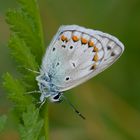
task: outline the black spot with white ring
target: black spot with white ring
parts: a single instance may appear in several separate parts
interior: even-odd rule
[[[70,46],[70,49],[73,49],[73,46]]]
[[[69,79],[71,78],[67,76],[65,79],[67,81],[71,80]]]
[[[58,62],[57,61],[56,66],[59,66],[60,64],[60,62]]]
[[[111,56],[115,56],[116,55],[114,51],[113,53],[112,51]]]
[[[52,51],[55,51],[56,49],[57,48],[53,48]]]
[[[74,64],[73,62],[72,64],[75,69],[76,65],[75,62]]]
[[[60,95],[58,94],[52,98],[55,100],[59,99]]]
[[[111,50],[111,46],[107,46],[107,50]]]
[[[66,48],[66,46],[64,45],[61,46],[64,48]]]

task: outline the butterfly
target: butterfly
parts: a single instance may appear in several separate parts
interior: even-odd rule
[[[43,58],[41,67],[39,75],[36,77],[41,95],[40,98],[40,103],[44,103],[48,97],[50,101],[54,102],[58,102],[61,100],[62,96],[66,99],[63,94],[63,92],[79,85],[95,76],[99,73],[106,69],[110,66],[120,57],[124,50],[124,46],[117,38],[113,36],[103,32],[85,28],[80,26],[74,25],[70,25],[66,26],[61,26],[49,45]]]

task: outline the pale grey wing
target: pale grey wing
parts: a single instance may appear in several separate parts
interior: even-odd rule
[[[74,25],[70,25],[72,26],[62,26],[50,47],[48,49],[46,54],[44,58],[43,64],[44,68],[48,73],[52,73],[52,82],[58,87],[60,91],[64,91],[74,87],[84,82],[93,77],[107,68],[117,60],[122,53],[124,49],[124,47],[122,43],[116,38],[108,34],[93,30]]]
[[[57,81],[57,79],[61,79],[65,74],[66,73],[66,69],[69,69],[70,66],[68,64],[69,59],[68,55],[71,54],[71,49],[66,46],[71,38],[72,34],[72,31],[62,32],[63,26],[61,26],[58,31],[56,35],[55,35],[46,51],[45,55],[44,55],[41,68],[42,70],[43,71],[48,74],[55,78],[52,79],[52,80]],[[64,36],[67,37],[67,38],[62,37]]]

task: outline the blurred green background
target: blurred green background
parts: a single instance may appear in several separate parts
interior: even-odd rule
[[[124,53],[119,60],[108,69],[94,78],[84,84],[66,92],[68,97],[86,117],[86,121],[81,120],[69,107],[66,103],[58,104],[49,104],[50,134],[50,139],[53,140],[126,140],[140,140],[140,67],[140,47],[139,43],[140,39],[140,0],[67,0],[39,0],[40,12],[44,30],[46,45],[47,46],[60,25],[75,24],[107,32],[116,36],[124,43],[125,47]],[[15,64],[11,59],[10,52],[7,46],[7,42],[10,34],[9,29],[4,19],[5,13],[9,8],[19,7],[14,0],[0,0],[0,77],[5,72],[9,72],[16,75]],[[0,140],[20,140],[14,122],[13,116],[9,116],[8,122],[5,130],[0,135]],[[0,93],[0,114],[8,114],[11,109],[11,104],[6,98],[5,92],[1,88]]]

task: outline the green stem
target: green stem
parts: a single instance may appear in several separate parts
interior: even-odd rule
[[[44,126],[45,140],[48,140],[49,138],[49,127],[48,112],[48,105],[47,102],[44,106],[43,112],[44,120]],[[39,34],[41,41],[40,39],[41,43],[41,44],[43,55],[44,53],[45,46],[44,41],[44,37],[42,24],[40,16],[39,12],[38,11],[37,13],[37,16],[35,16],[39,19],[37,20],[38,24],[39,30]],[[39,11],[39,8],[37,3],[37,8],[38,10]]]
[[[48,111],[48,105],[47,102],[44,106],[43,114],[44,116],[44,130],[45,136],[45,140],[49,140],[49,124]]]
[[[45,50],[43,49],[45,49],[44,38],[43,28],[40,15],[38,11],[37,13],[37,15],[38,21],[37,19],[38,23],[39,30],[40,32],[39,33],[41,41],[42,52],[44,53]],[[37,8],[39,12],[39,8],[37,4]]]
[[[49,138],[49,127],[48,112],[48,105],[47,102],[44,106],[43,112],[44,120],[44,126],[45,140],[48,140]],[[37,15],[38,21],[37,19],[38,23],[39,31],[39,35],[41,40],[41,44],[43,55],[45,50],[43,49],[45,49],[44,38],[43,29],[40,15],[37,11]],[[37,4],[37,7],[38,11],[39,11],[39,8]]]

